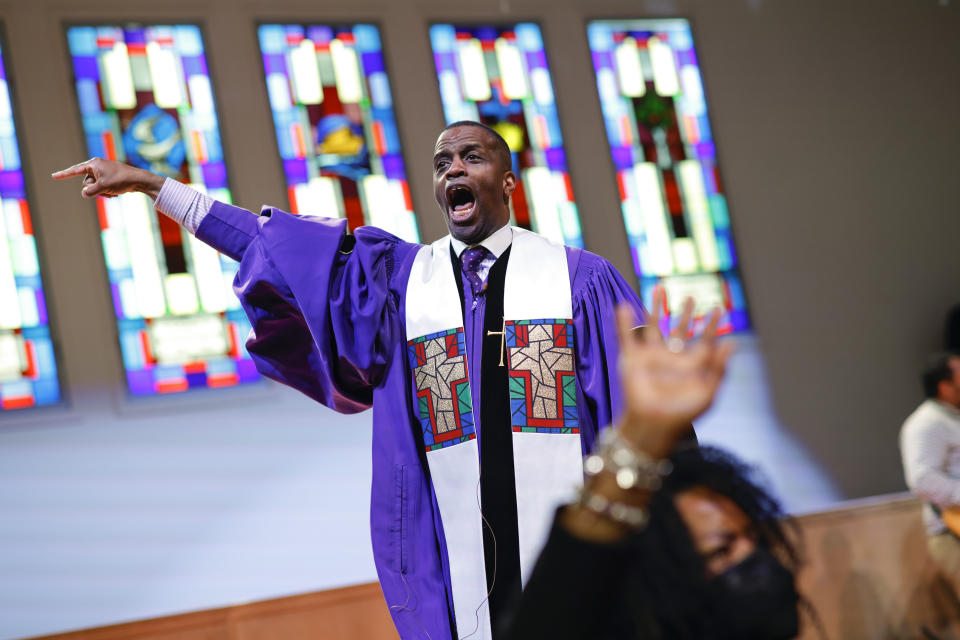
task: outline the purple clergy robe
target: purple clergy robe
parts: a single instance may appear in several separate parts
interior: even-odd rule
[[[346,228],[345,220],[297,216],[266,207],[259,217],[243,209],[217,202],[199,225],[196,237],[241,263],[234,287],[254,329],[246,344],[260,373],[297,389],[338,412],[353,413],[373,407],[371,533],[375,562],[384,596],[401,638],[450,638],[453,615],[447,548],[433,486],[424,471],[422,452],[415,437],[420,428],[405,341],[405,293],[411,265],[421,245],[409,243],[371,226],[356,229],[353,251],[340,251]],[[582,451],[591,450],[599,428],[609,425],[621,406],[620,385],[616,375],[618,340],[613,309],[624,301],[642,318],[642,305],[631,287],[605,259],[580,249],[567,248],[576,348],[576,377]],[[480,407],[480,347],[485,302],[480,299],[474,312],[470,286],[465,286],[465,336],[474,406]]]

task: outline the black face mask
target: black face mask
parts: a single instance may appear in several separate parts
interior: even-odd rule
[[[795,638],[798,633],[798,617],[797,608],[799,597],[794,584],[794,576],[766,549],[757,549],[754,553],[733,567],[708,582],[708,592],[712,613],[707,628],[710,638],[748,640],[785,640]]]

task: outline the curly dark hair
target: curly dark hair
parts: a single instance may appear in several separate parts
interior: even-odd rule
[[[707,488],[730,499],[741,509],[751,522],[758,546],[772,552],[794,574],[802,563],[799,529],[794,521],[786,517],[778,501],[762,487],[757,471],[723,450],[711,447],[683,449],[672,456],[673,472],[665,478],[661,489],[655,493],[649,505],[650,518],[648,527],[634,539],[639,552],[634,554],[635,564],[628,573],[624,593],[632,602],[624,609],[631,612],[632,626],[638,632],[636,637],[656,637],[683,640],[709,638],[710,630],[706,628],[704,612],[709,611],[710,603],[706,593],[705,562],[696,551],[688,530],[675,506],[674,498],[680,493],[695,487]]]

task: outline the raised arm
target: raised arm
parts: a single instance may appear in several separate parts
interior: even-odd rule
[[[51,175],[54,179],[59,180],[82,177],[81,196],[85,198],[102,197],[110,198],[136,192],[142,193],[155,200],[156,210],[172,219],[198,238],[218,251],[239,261],[259,232],[257,216],[248,210],[213,200],[205,194],[177,181],[121,163],[100,158],[94,158]]]
[[[733,345],[716,343],[715,336],[720,313],[712,313],[701,340],[689,345],[686,341],[693,309],[693,300],[686,301],[681,322],[666,341],[657,330],[634,332],[635,314],[626,306],[619,307],[617,317],[620,342],[619,374],[623,389],[625,409],[617,426],[601,439],[601,448],[585,460],[588,476],[580,501],[562,509],[545,548],[526,587],[507,635],[510,640],[585,640],[603,635],[613,618],[622,577],[633,552],[627,534],[645,524],[646,510],[665,459],[688,431],[690,422],[710,406],[724,373]],[[658,288],[646,326],[657,328],[664,293]],[[616,628],[608,637],[617,637],[624,631]]]
[[[156,200],[156,209],[177,221],[204,243],[241,263],[233,287],[253,327],[246,346],[262,374],[295,388],[340,412],[357,412],[371,406],[373,390],[379,384],[402,337],[392,279],[395,269],[419,248],[371,227],[346,240],[346,220],[287,214],[279,209],[265,208],[259,216],[244,209],[213,200],[186,185],[118,162],[95,158],[53,174],[55,180],[83,177],[82,197],[114,197],[138,191]]]
[[[83,198],[104,197],[113,197],[130,192],[141,192],[155,200],[163,186],[165,177],[121,163],[100,158],[93,158],[52,174],[55,180],[75,178],[83,176],[81,194]]]
[[[653,307],[647,319],[646,331],[634,332],[635,316],[629,308],[621,306],[616,313],[621,347],[618,367],[624,398],[624,410],[607,448],[626,447],[653,466],[672,452],[679,439],[688,433],[690,423],[711,405],[734,346],[730,343],[721,344],[716,341],[716,330],[720,316],[719,310],[712,311],[700,340],[688,345],[686,339],[689,332],[694,306],[693,299],[686,299],[680,321],[666,341],[658,329],[664,294],[662,287],[655,291]],[[650,492],[641,486],[624,488],[614,473],[605,470],[590,477],[585,486],[586,499],[566,510],[560,523],[576,537],[601,542],[618,540],[627,534],[629,526],[615,518],[605,517],[590,509],[589,496],[596,495],[602,499],[592,501],[595,506],[605,501],[640,509],[648,503]]]

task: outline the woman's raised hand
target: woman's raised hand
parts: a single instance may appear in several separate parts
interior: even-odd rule
[[[667,455],[694,419],[710,406],[725,372],[727,362],[734,349],[733,343],[719,343],[715,337],[721,313],[717,308],[711,312],[701,336],[696,340],[690,340],[690,329],[695,302],[689,297],[684,302],[681,318],[666,340],[659,331],[660,313],[664,307],[665,291],[657,286],[646,326],[641,329],[634,329],[635,320],[632,311],[624,305],[617,309],[617,318],[621,352],[618,366],[625,399],[625,410],[619,426],[624,436],[652,455]]]

